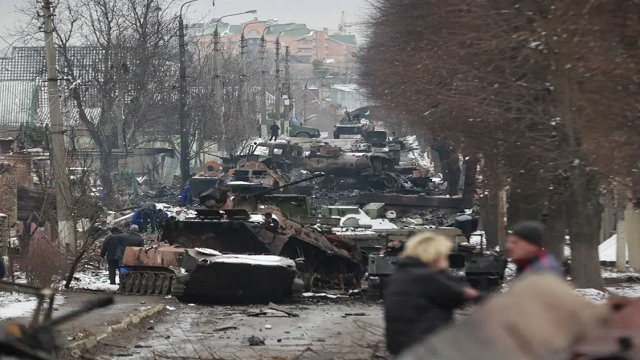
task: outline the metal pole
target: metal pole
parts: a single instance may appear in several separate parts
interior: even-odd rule
[[[241,36],[241,58],[242,70],[240,86],[241,86],[240,92],[241,96],[241,115],[242,121],[247,121],[249,117],[248,110],[249,93],[248,95],[249,87],[248,88],[247,62],[246,56],[247,48],[247,42],[243,32]]]
[[[221,137],[223,148],[226,148],[225,144],[226,138],[226,125],[224,121],[223,91],[220,67],[221,62],[220,59],[221,52],[220,47],[220,37],[217,26],[214,32],[214,108],[214,116],[221,128]]]
[[[301,124],[304,125],[306,121],[307,115],[308,94],[308,89],[306,88],[305,87],[305,92],[303,96],[304,103],[303,110],[303,116],[301,120]]]
[[[58,225],[58,233],[59,241],[72,253],[76,252],[75,225],[70,213],[71,196],[66,163],[66,150],[64,138],[64,130],[60,104],[56,52],[53,33],[54,32],[52,6],[51,0],[43,0],[42,11],[44,19],[44,30],[47,73],[47,82],[51,130],[53,170],[56,195],[56,210]]]
[[[290,73],[290,47],[286,45],[285,50],[285,78],[284,83],[285,89],[289,103],[288,105],[285,105],[284,113],[285,123],[290,120],[290,112],[292,108],[293,103],[293,99],[291,99]]]
[[[281,44],[278,36],[276,40],[275,53],[275,80],[276,84],[275,93],[275,120],[280,120],[281,101],[282,97],[282,92],[280,78],[280,72],[281,74],[280,65],[280,60]]]
[[[186,61],[186,51],[184,25],[181,7],[181,11],[179,17],[179,67],[179,87],[180,105],[179,109],[180,131],[180,165],[182,185],[184,186],[190,178],[190,148],[188,127],[187,120],[187,106]]]
[[[260,45],[261,57],[261,84],[261,127],[267,123],[267,71],[265,62],[266,60],[266,40],[264,36],[262,36]]]

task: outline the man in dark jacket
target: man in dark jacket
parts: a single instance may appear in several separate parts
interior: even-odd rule
[[[392,355],[397,355],[430,334],[450,323],[453,319],[453,310],[462,306],[468,301],[479,299],[479,293],[473,289],[464,286],[449,273],[448,255],[452,247],[451,241],[445,237],[431,233],[423,233],[413,237],[406,243],[403,251],[396,264],[396,272],[385,282],[384,299],[387,348]]]
[[[151,225],[151,232],[154,233],[156,232],[156,218],[157,208],[156,204],[152,202],[148,202],[143,204],[140,209],[143,226],[143,231],[147,231]]]
[[[507,238],[506,246],[506,250],[511,260],[517,267],[517,276],[527,272],[540,271],[548,271],[563,276],[563,270],[561,264],[555,257],[548,253],[543,246],[544,230],[543,224],[535,221],[524,221],[518,223],[512,227]]]
[[[277,141],[280,131],[280,127],[278,126],[276,122],[274,122],[271,126],[270,128],[271,134],[269,141]]]
[[[108,266],[110,285],[116,285],[116,270],[119,271],[120,263],[122,259],[124,247],[124,241],[122,231],[116,227],[110,229],[111,234],[104,241],[100,254],[101,258],[106,258]]]
[[[6,270],[5,265],[2,259],[0,257],[0,280],[3,279],[6,274]]]
[[[137,225],[131,225],[128,231],[124,234],[123,235],[124,243],[124,247],[130,246],[133,247],[144,247],[144,241],[143,237],[139,235],[139,229]]]

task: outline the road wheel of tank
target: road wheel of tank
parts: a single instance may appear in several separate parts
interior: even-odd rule
[[[162,294],[163,286],[165,279],[165,274],[160,273],[155,275],[155,279],[154,290],[152,294],[156,295],[160,295]]]
[[[176,278],[167,274],[166,275],[165,273],[162,277],[161,295],[169,295],[171,291],[171,283],[173,278]]]
[[[119,285],[118,292],[122,293],[126,293],[125,289],[128,278],[128,274],[124,273],[126,274],[120,274],[120,280]]]
[[[132,276],[132,293],[136,294],[140,294],[141,280],[142,274],[138,273],[134,273]]]
[[[123,292],[126,294],[132,294],[133,286],[133,277],[131,273],[126,273],[122,278],[122,284]]]
[[[147,288],[149,276],[149,273],[146,272],[142,274],[142,275],[140,283],[140,288],[139,293],[142,294],[146,294],[147,292]]]
[[[146,294],[149,295],[153,295],[155,292],[155,281],[157,274],[153,273],[149,273],[146,282]]]
[[[186,287],[183,281],[175,276],[171,276],[171,295],[177,298],[183,297],[185,290]]]

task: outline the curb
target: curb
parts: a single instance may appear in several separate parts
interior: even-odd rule
[[[108,327],[107,332],[97,335],[93,335],[86,339],[72,343],[64,347],[64,349],[71,352],[76,351],[86,350],[96,346],[98,342],[108,337],[110,333],[121,331],[126,329],[130,325],[139,323],[140,321],[157,313],[165,309],[165,305],[161,304],[134,315],[128,317],[119,323]]]

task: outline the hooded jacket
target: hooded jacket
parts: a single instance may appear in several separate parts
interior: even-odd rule
[[[432,270],[425,264],[416,258],[406,257],[398,259],[396,272],[387,279],[383,295],[384,299],[387,348],[392,355],[397,355],[430,334],[448,324],[453,320],[453,310],[460,307],[466,302],[462,285],[446,270]]]

